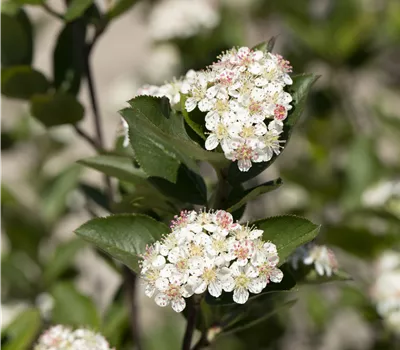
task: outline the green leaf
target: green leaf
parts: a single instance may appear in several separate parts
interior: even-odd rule
[[[8,2],[13,2],[20,5],[40,5],[44,3],[46,1],[44,0],[12,0]]]
[[[272,52],[274,46],[277,38],[277,36],[273,36],[267,41],[269,42],[262,42],[252,48],[252,50],[259,50],[265,52]]]
[[[72,0],[69,4],[66,13],[64,17],[67,22],[70,22],[82,16],[85,11],[86,11],[93,2],[93,0]]]
[[[74,232],[84,239],[92,243],[132,269],[139,274],[140,271],[138,263],[139,259],[139,255],[145,252],[146,246],[160,239],[162,235],[169,232],[169,228],[164,224],[144,215],[125,215],[121,214],[102,218],[98,218],[88,221]]]
[[[257,186],[246,190],[242,190],[239,186],[234,188],[228,197],[228,207],[227,211],[233,212],[239,209],[249,201],[255,199],[259,196],[274,190],[278,188],[282,185],[282,178],[277,179],[272,181],[269,181]]]
[[[297,301],[297,299],[292,299],[294,300],[282,301],[281,300],[275,305],[271,305],[267,308],[263,307],[263,303],[253,302],[254,305],[250,305],[249,310],[246,310],[246,316],[240,318],[240,321],[224,329],[222,335],[227,335],[246,330],[253,327],[266,320],[272,316],[284,310],[291,308]]]
[[[15,14],[9,14],[12,12],[4,13],[2,10],[1,17],[1,58],[2,68],[14,65],[31,65],[33,54],[33,35],[31,22],[23,9],[19,9]]]
[[[58,93],[54,95],[50,94],[40,94],[34,95],[31,99],[31,114],[43,124],[47,127],[56,126],[66,124],[75,124],[83,118],[84,114],[84,108],[75,97],[71,95]]]
[[[41,327],[41,319],[39,310],[32,308],[28,308],[19,314],[13,322],[4,330],[2,330],[2,350],[25,350],[30,349]],[[3,337],[6,340],[3,344]]]
[[[54,85],[57,90],[70,93],[76,95],[79,91],[80,86],[83,74],[83,57],[80,57],[84,54],[81,49],[85,43],[86,25],[83,24],[81,36],[76,36],[76,23],[67,23],[58,35],[53,53],[53,69]],[[79,52],[80,54],[76,53],[74,52]]]
[[[165,195],[179,200],[184,202],[202,205],[207,205],[207,189],[204,181],[202,177],[188,168],[182,163],[178,170],[176,184],[159,177],[150,177],[149,181]]]
[[[398,231],[388,232],[383,235],[377,235],[370,232],[364,228],[356,228],[344,226],[338,226],[334,227],[327,227],[324,231],[324,236],[326,240],[326,243],[336,246],[348,252],[361,258],[368,259],[376,257],[383,251],[392,247],[399,241]]]
[[[1,83],[1,91],[3,95],[13,98],[25,99],[29,99],[35,94],[45,93],[49,89],[50,85],[45,76],[40,72],[33,69],[29,66],[13,66],[2,70]]]
[[[182,116],[172,111],[167,98],[159,98],[147,96],[138,96],[129,102],[132,108],[126,108],[120,112],[129,125],[129,130],[130,142],[135,152],[136,159],[146,173],[150,176],[154,176],[161,177],[171,182],[176,183],[178,170],[181,163],[185,164],[189,168],[193,170],[197,170],[197,163],[192,159],[214,162],[228,163],[223,154],[214,152],[209,152],[203,149],[196,143],[190,139],[186,132]]]
[[[64,243],[58,245],[54,252],[52,256],[47,263],[43,275],[47,285],[49,285],[58,279],[68,268],[72,264],[73,260],[80,249],[85,246],[85,242],[79,239],[74,239]]]
[[[286,148],[295,125],[299,119],[305,107],[308,93],[312,85],[318,78],[318,76],[311,74],[305,74],[301,75],[297,75],[293,77],[293,84],[288,88],[288,92],[292,95],[293,101],[291,104],[293,108],[289,112],[288,116],[284,122],[284,127],[281,139],[286,141],[285,148]],[[239,170],[236,162],[231,164],[229,168],[228,180],[232,185],[247,181],[258,175],[265,170],[276,160],[278,156],[274,154],[271,160],[267,162],[258,163],[254,163],[248,172],[242,172]]]
[[[113,19],[123,14],[131,8],[137,1],[138,0],[117,0],[112,8],[108,11],[107,16],[109,20]]]
[[[281,265],[289,255],[293,253],[296,248],[314,239],[319,234],[320,226],[314,224],[310,221],[304,218],[288,215],[285,216],[281,216],[273,217],[257,221],[253,223],[258,229],[264,230],[263,237],[263,241],[270,241],[276,245]]]
[[[84,193],[85,197],[86,197],[90,199],[95,203],[106,210],[110,212],[110,208],[109,201],[107,197],[104,192],[97,187],[95,186],[90,185],[86,183],[80,183],[79,186],[79,190]]]
[[[50,223],[54,223],[64,213],[67,206],[67,198],[70,194],[77,186],[82,170],[81,166],[74,165],[68,167],[62,171],[47,184],[46,187],[41,195],[41,201],[40,208],[44,218]]]
[[[142,184],[146,181],[147,175],[139,168],[135,167],[131,158],[121,156],[109,155],[101,155],[88,158],[86,158],[78,161],[78,163],[99,171],[109,176],[114,177],[122,181],[130,182],[134,184]]]
[[[52,288],[51,293],[54,299],[54,308],[52,314],[52,320],[54,323],[67,324],[73,327],[81,327],[84,325],[98,330],[100,326],[100,319],[95,305],[91,299],[77,291],[77,290],[73,284],[69,282],[60,282]]]
[[[197,122],[191,118],[193,114],[194,113],[189,113],[186,111],[185,104],[187,97],[186,95],[181,94],[180,102],[181,104],[181,111],[184,118],[186,122],[194,132],[204,140],[206,140],[205,131],[205,127]]]

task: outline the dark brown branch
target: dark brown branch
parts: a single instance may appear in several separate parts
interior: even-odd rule
[[[82,129],[76,125],[73,126],[78,135],[79,135],[84,139],[98,152],[102,150],[102,149],[98,144],[96,140],[95,140],[90,136]]]
[[[188,312],[187,323],[184,337],[182,346],[182,350],[190,350],[191,348],[192,339],[194,331],[195,330],[197,317],[199,312],[201,298],[200,300],[197,295],[194,295],[190,301],[189,305],[188,306]]]
[[[42,8],[47,12],[54,17],[55,17],[61,20],[64,20],[63,15],[57,12],[51,8],[46,2],[42,3]]]
[[[136,296],[137,284],[138,280],[137,275],[128,268],[129,267],[123,266],[124,280],[124,284],[127,301],[130,309],[130,321],[131,331],[136,350],[142,350],[141,344],[140,333],[140,328],[138,320],[138,310]]]

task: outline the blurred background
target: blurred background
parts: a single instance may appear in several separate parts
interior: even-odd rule
[[[352,276],[352,281],[300,287],[298,301],[294,307],[252,330],[219,338],[213,348],[220,349],[400,349],[400,2],[396,0],[159,0],[126,1],[104,0],[95,2],[101,14],[109,11],[119,2],[127,3],[120,14],[113,19],[94,47],[91,59],[94,80],[107,148],[112,148],[121,135],[119,111],[143,84],[162,84],[183,74],[190,68],[199,69],[213,62],[219,53],[234,46],[253,46],[273,36],[277,37],[274,50],[290,61],[296,73],[308,72],[321,75],[308,99],[307,108],[283,156],[253,182],[260,182],[282,177],[284,185],[247,206],[244,220],[283,214],[298,214],[323,226],[318,242],[332,247],[342,268]],[[2,169],[2,343],[8,349],[26,349],[43,328],[52,323],[87,324],[101,331],[117,349],[130,349],[129,316],[122,297],[120,274],[109,260],[74,236],[73,230],[90,218],[93,206],[101,213],[102,178],[100,174],[77,165],[76,161],[94,154],[93,148],[79,137],[72,126],[64,125],[47,129],[30,115],[29,103],[4,90],[2,78],[1,129]],[[49,78],[53,76],[55,54],[64,24],[35,1],[26,1],[23,10],[31,25],[34,45],[32,66]],[[178,349],[182,338],[184,319],[172,311],[159,308],[141,292],[140,299],[140,321],[145,349]],[[2,1],[2,46],[21,39],[9,19],[16,15],[10,9],[19,1]],[[85,108],[85,117],[78,126],[89,134],[95,134],[87,86],[83,82],[76,97]],[[63,1],[46,1],[55,13],[64,13]],[[67,46],[57,52],[68,57],[71,53]]]

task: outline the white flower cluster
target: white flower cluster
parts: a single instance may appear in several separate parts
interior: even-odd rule
[[[400,253],[395,251],[386,251],[379,259],[376,265],[376,273],[377,277],[371,291],[371,295],[376,305],[378,313],[383,317],[387,325],[395,332],[400,334]]]
[[[209,294],[217,298],[224,292],[233,292],[233,299],[236,303],[243,304],[249,299],[249,292],[256,294],[260,293],[270,281],[277,283],[281,282],[284,274],[277,267],[279,259],[275,244],[261,240],[263,231],[234,222],[232,215],[222,210],[206,212],[184,211],[171,222],[171,232],[161,240],[148,247],[146,253],[142,255],[141,268],[141,276],[145,283],[145,292],[148,297],[155,297],[156,304],[165,308],[169,303],[176,312],[181,312],[186,306],[185,299],[195,294],[201,294],[208,290]]]
[[[310,265],[314,264],[315,269],[317,273],[321,276],[326,275],[329,277],[338,270],[338,264],[335,255],[332,250],[327,247],[323,245],[308,244],[297,248],[293,255],[289,258],[294,269],[298,269],[299,265],[299,261],[305,265]]]
[[[220,17],[217,9],[210,0],[165,0],[158,2],[153,8],[149,20],[149,28],[151,37],[155,40],[170,40],[176,38],[189,38],[203,31],[210,30],[216,27],[220,21]]]
[[[44,332],[40,337],[37,344],[35,345],[34,350],[108,350],[112,350],[112,349],[106,340],[102,335],[87,329],[80,329],[72,330],[71,328],[61,325],[56,325]]]
[[[290,64],[279,55],[268,53],[258,50],[252,50],[246,47],[232,49],[219,56],[219,60],[205,71],[195,72],[187,75],[180,91],[188,96],[184,106],[189,112],[198,107],[201,111],[206,112],[205,125],[210,132],[205,144],[206,150],[213,150],[220,144],[227,158],[233,161],[238,161],[238,166],[241,171],[248,171],[254,162],[265,162],[270,160],[274,154],[279,154],[284,140],[279,139],[283,129],[283,121],[291,108],[292,96],[284,90],[285,86],[292,84],[292,80],[289,74],[292,70]],[[274,119],[266,125],[266,119]]]

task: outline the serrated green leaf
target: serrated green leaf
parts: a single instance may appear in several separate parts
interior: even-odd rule
[[[72,23],[67,23],[63,29],[59,32],[53,52],[53,75],[55,88],[59,91],[70,93],[76,95],[79,91],[83,73],[83,58],[78,54],[72,54],[76,51],[83,47],[85,43],[86,25],[82,23],[82,32],[80,36],[76,36],[76,25]]]
[[[286,141],[285,148],[286,148],[295,125],[299,119],[306,105],[306,99],[309,91],[314,82],[318,79],[318,76],[311,74],[304,74],[302,75],[297,75],[293,77],[293,84],[288,87],[288,92],[292,95],[293,101],[291,104],[293,108],[289,112],[288,116],[284,122],[284,127],[281,139]],[[267,162],[258,163],[254,163],[248,172],[242,172],[239,170],[236,162],[231,164],[229,168],[228,180],[231,184],[235,184],[247,181],[258,175],[269,167],[278,157],[275,153],[271,160]]]
[[[75,231],[79,236],[95,245],[126,265],[138,274],[140,271],[138,263],[139,259],[139,255],[145,252],[146,246],[160,239],[162,235],[169,232],[169,228],[164,224],[144,215],[124,215],[120,214],[103,218],[98,218],[91,220],[84,224]]]
[[[67,22],[70,22],[82,16],[83,14],[89,7],[93,2],[93,0],[72,0],[69,4],[66,13],[64,17]]]
[[[16,9],[15,12],[10,10],[4,13],[2,4],[1,23],[1,62],[3,68],[15,65],[30,65],[33,57],[33,34],[31,22],[23,9]]]
[[[33,69],[29,66],[11,66],[13,67],[6,68],[2,70],[1,79],[1,93],[8,97],[22,99],[30,99],[35,94],[46,93],[50,86],[50,84],[44,75],[40,72]]]
[[[207,205],[207,189],[204,181],[202,177],[188,168],[182,163],[178,170],[176,183],[170,182],[162,178],[152,177],[149,178],[150,183],[154,185],[158,189],[165,195],[179,200],[183,202],[201,205]]]
[[[110,155],[100,155],[87,158],[78,161],[78,163],[99,171],[109,176],[117,178],[117,179],[135,184],[142,184],[146,182],[147,175],[139,168],[135,167],[131,158],[126,157],[122,156]]]
[[[107,16],[108,19],[113,19],[123,14],[131,8],[137,1],[138,0],[117,0],[112,8],[108,11]]]
[[[85,246],[85,242],[79,239],[74,239],[64,243],[58,245],[54,252],[52,256],[47,263],[44,272],[43,276],[48,286],[52,283],[57,280],[59,276],[63,274],[68,267],[72,264],[73,260],[80,249],[81,249]]]
[[[37,94],[32,97],[30,101],[31,105],[31,114],[43,124],[47,127],[56,126],[66,124],[75,124],[83,118],[84,114],[84,108],[73,95],[59,93],[54,95],[50,94]]]
[[[314,224],[310,221],[304,218],[288,215],[284,216],[278,216],[256,221],[251,225],[255,225],[258,229],[264,230],[263,237],[263,241],[270,241],[276,245],[281,265],[283,263],[289,255],[293,253],[296,248],[314,239],[319,234],[320,226]]]
[[[5,330],[2,330],[2,349],[7,350],[26,350],[31,348],[32,344],[36,337],[41,327],[41,318],[39,310],[32,308],[28,308],[19,314]],[[3,344],[3,337],[6,340]]]
[[[233,212],[239,209],[249,201],[255,199],[259,196],[266,193],[270,192],[278,188],[282,185],[282,178],[277,179],[272,181],[269,181],[255,187],[245,190],[240,189],[240,187],[235,187],[228,197],[228,207],[227,211]]]
[[[169,181],[175,183],[178,169],[181,162],[189,168],[196,171],[198,166],[194,160],[202,160],[217,163],[229,164],[224,155],[220,153],[207,151],[190,139],[185,129],[184,122],[182,116],[172,111],[167,98],[159,98],[147,96],[139,96],[129,102],[132,108],[128,108],[121,111],[122,115],[129,124],[130,141],[135,153],[137,160],[145,172],[150,176],[156,176],[164,178]]]
[[[82,325],[98,330],[100,326],[100,319],[95,305],[91,299],[77,291],[77,290],[73,284],[69,282],[60,282],[52,288],[51,293],[54,299],[54,307],[52,313],[52,320],[54,323],[67,324],[73,327],[82,327]]]

